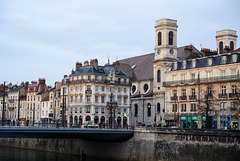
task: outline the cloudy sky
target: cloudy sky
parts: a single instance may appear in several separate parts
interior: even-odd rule
[[[65,74],[70,74],[71,70],[75,68],[76,61],[82,62],[86,60],[97,58],[100,65],[104,65],[107,61],[109,55],[111,63],[118,59],[122,59],[154,52],[155,31],[154,30],[155,21],[159,19],[166,18],[176,19],[178,24],[178,47],[191,44],[200,49],[200,44],[205,48],[216,50],[216,40],[215,42],[216,31],[224,29],[230,29],[237,30],[237,33],[240,37],[240,16],[239,11],[240,1],[238,0],[165,0],[59,0],[0,0],[0,85],[4,81],[15,83],[26,81],[38,80],[38,78],[45,78],[48,85],[53,85],[55,81],[60,81]],[[239,38],[238,39],[237,47],[240,47]]]

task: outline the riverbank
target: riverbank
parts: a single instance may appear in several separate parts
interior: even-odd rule
[[[182,129],[160,128],[157,129],[153,128],[148,129],[139,129],[135,130],[134,137],[124,142],[103,142],[89,141],[77,139],[44,139],[36,138],[38,139],[30,138],[32,139],[24,138],[0,138],[0,145],[7,146],[31,149],[42,150],[52,152],[56,152],[81,155],[83,153],[88,157],[120,160],[141,161],[152,160],[150,161],[164,160],[168,161],[173,160],[177,161],[184,160],[200,160],[238,160],[240,157],[240,131],[212,130],[190,129]]]

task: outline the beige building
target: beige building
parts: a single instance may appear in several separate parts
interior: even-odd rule
[[[63,99],[63,87],[65,93],[66,115],[68,124],[98,125],[102,126],[113,124],[111,117],[114,118],[115,115],[115,121],[119,127],[125,127],[130,124],[130,80],[128,76],[121,71],[116,69],[112,65],[108,64],[104,66],[99,66],[97,59],[92,59],[89,65],[88,61],[85,61],[83,67],[81,63],[76,62],[76,69],[72,71],[68,78],[66,75],[62,82],[61,93],[61,99]],[[112,104],[112,110],[110,107],[111,102],[116,104]],[[63,100],[60,101],[63,103]]]

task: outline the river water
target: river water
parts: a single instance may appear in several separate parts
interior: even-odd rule
[[[80,157],[82,156],[66,154],[60,153],[50,152],[34,150],[25,149],[9,147],[4,147],[0,146],[0,161],[107,161],[104,159],[105,160],[90,158],[86,158],[86,160],[84,160]]]

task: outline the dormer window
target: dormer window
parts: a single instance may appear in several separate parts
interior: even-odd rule
[[[226,64],[226,56],[222,56],[222,64]]]
[[[185,59],[182,63],[182,69],[186,69],[186,61]]]
[[[196,59],[192,59],[192,68],[195,68],[196,66]]]
[[[237,54],[233,54],[232,57],[232,61],[233,63],[237,62]]]
[[[211,66],[212,64],[212,58],[210,58],[212,57],[208,58],[208,66]]]
[[[177,70],[177,62],[174,62],[173,67],[174,70]]]

